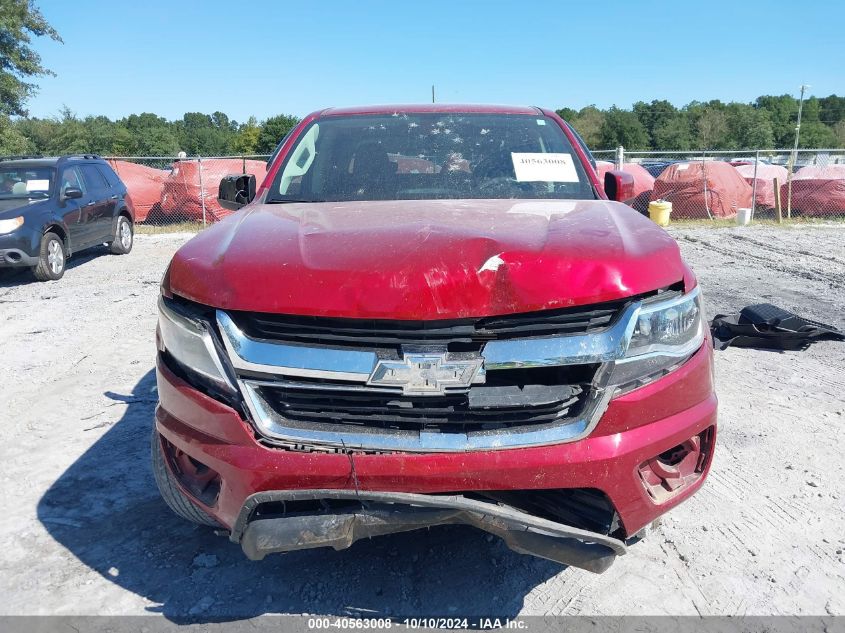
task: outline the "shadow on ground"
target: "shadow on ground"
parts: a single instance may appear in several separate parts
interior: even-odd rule
[[[321,549],[270,556],[260,563],[247,560],[238,546],[204,528],[195,527],[172,514],[159,498],[149,465],[149,436],[156,398],[154,371],[149,371],[129,395],[107,392],[107,397],[127,404],[126,413],[49,488],[38,504],[38,517],[50,534],[81,561],[112,582],[160,606],[149,609],[173,619],[188,617],[229,620],[271,613],[347,614],[367,617],[421,615],[468,615],[515,616],[520,610],[527,592],[562,570],[560,565],[510,552],[500,541],[472,528],[448,526],[363,541],[344,551]]]

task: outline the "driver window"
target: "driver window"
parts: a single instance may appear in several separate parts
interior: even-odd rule
[[[74,166],[63,170],[61,185],[61,193],[63,196],[67,189],[72,187],[80,189],[84,195],[86,192],[82,179],[79,174],[78,170]]]

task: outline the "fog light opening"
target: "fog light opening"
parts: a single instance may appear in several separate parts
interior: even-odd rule
[[[713,432],[712,427],[663,452],[641,464],[637,470],[642,483],[649,495],[658,503],[664,502],[697,481],[705,471],[711,455]]]

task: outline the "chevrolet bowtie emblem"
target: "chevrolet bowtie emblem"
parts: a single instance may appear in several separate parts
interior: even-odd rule
[[[393,360],[379,359],[367,382],[370,386],[401,387],[404,395],[443,395],[447,389],[467,388],[474,383],[484,383],[483,359],[479,357],[463,358],[454,358],[449,353],[405,352],[402,360]]]

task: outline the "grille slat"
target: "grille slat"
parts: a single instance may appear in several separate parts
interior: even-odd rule
[[[417,398],[385,394],[350,394],[346,392],[317,392],[265,386],[261,389],[262,397],[285,419],[296,422],[322,424],[342,424],[411,430],[477,430],[481,428],[502,428],[554,422],[573,414],[583,402],[586,390],[579,387],[565,387],[566,397],[557,402],[531,406],[471,408],[467,394]]]
[[[423,321],[409,321],[337,318],[234,312],[229,314],[247,334],[255,338],[307,344],[361,347],[394,347],[411,344],[481,344],[487,341],[542,336],[581,334],[607,328],[626,303],[621,301],[597,305],[473,319]]]

